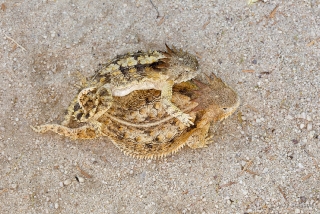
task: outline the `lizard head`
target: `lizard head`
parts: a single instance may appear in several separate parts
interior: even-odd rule
[[[164,54],[167,58],[167,62],[168,66],[167,75],[176,83],[184,82],[189,80],[193,78],[198,74],[197,69],[198,71],[198,62],[197,58],[193,55],[188,53],[181,50],[182,49],[178,50],[174,47],[170,48],[166,45],[167,50]]]
[[[200,104],[192,111],[204,111],[205,115],[202,118],[201,124],[197,125],[205,124],[209,121],[213,121],[218,122],[223,120],[233,114],[240,105],[240,99],[236,92],[219,78],[212,74],[207,79],[209,84],[204,84],[198,81],[194,80],[200,91],[194,93],[196,96],[195,102]]]

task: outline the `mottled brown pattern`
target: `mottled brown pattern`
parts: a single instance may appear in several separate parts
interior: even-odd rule
[[[210,142],[212,136],[208,136],[208,132],[211,122],[215,125],[232,114],[237,108],[240,102],[239,98],[235,91],[225,84],[218,78],[212,75],[207,84],[196,81],[177,84],[174,87],[172,102],[181,109],[190,113],[195,124],[194,126],[188,127],[183,123],[166,112],[165,107],[161,101],[161,94],[156,90],[152,89],[135,91],[123,97],[114,97],[113,104],[110,109],[98,118],[97,122],[101,125],[101,129],[97,131],[95,126],[90,123],[80,123],[74,120],[68,122],[64,121],[63,125],[52,124],[44,125],[34,128],[35,131],[43,133],[48,131],[52,131],[69,137],[73,139],[89,139],[103,136],[107,136],[114,144],[126,154],[138,158],[158,158],[166,156],[176,152],[186,145],[192,148],[199,148],[206,147]]]
[[[181,50],[171,49],[167,46],[167,52],[155,51],[130,53],[118,56],[109,62],[101,65],[99,70],[89,79],[87,86],[80,91],[77,97],[77,103],[80,107],[77,111],[73,111],[74,106],[70,105],[66,120],[69,121],[71,117],[76,119],[80,122],[89,122],[97,125],[96,120],[109,109],[113,101],[112,96],[124,96],[134,91],[139,90],[156,89],[161,91],[161,102],[166,105],[166,111],[187,125],[192,124],[191,117],[187,114],[183,113],[180,109],[173,105],[171,101],[173,84],[187,81],[197,75],[198,63],[197,59],[192,55]],[[104,95],[98,94],[102,89],[107,91]],[[83,113],[79,118],[79,112]]]

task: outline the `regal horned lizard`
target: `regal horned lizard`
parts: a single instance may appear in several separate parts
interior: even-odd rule
[[[136,90],[156,89],[161,91],[161,102],[168,114],[179,119],[183,123],[188,126],[193,124],[189,115],[183,112],[171,102],[172,94],[172,88],[174,84],[187,81],[193,78],[197,75],[198,66],[198,62],[195,56],[181,50],[174,48],[169,48],[166,44],[167,50],[166,52],[161,51],[139,52],[119,56],[107,63],[101,66],[101,67],[90,80],[88,86],[80,91],[77,97],[77,106],[71,106],[75,109],[69,109],[69,113],[65,121],[69,121],[72,117],[81,122],[90,122],[97,130],[101,131],[101,124],[97,122],[98,118],[104,114],[113,105],[113,96],[125,96]]]
[[[48,131],[52,131],[59,134],[67,136],[73,139],[90,139],[102,136],[106,136],[121,150],[126,154],[138,158],[158,158],[166,156],[176,152],[186,145],[194,149],[205,147],[210,143],[212,136],[207,135],[212,122],[215,126],[221,121],[231,115],[239,106],[240,100],[236,92],[228,86],[218,77],[211,75],[207,84],[194,80],[194,83],[188,82],[174,85],[172,101],[176,106],[189,113],[195,125],[191,127],[187,126],[179,120],[166,112],[165,107],[161,101],[161,92],[153,89],[135,91],[123,97],[114,97],[114,101],[112,107],[97,120],[101,125],[101,132],[97,132],[94,128],[86,123],[80,123],[75,120],[63,125],[53,124],[48,124],[32,128],[37,132],[43,133]],[[73,104],[76,105],[77,101],[76,99]]]

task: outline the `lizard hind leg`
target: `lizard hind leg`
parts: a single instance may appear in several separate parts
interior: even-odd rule
[[[31,126],[32,129],[36,132],[40,133],[44,133],[50,131],[51,131],[60,135],[66,136],[69,137],[74,140],[79,139],[92,139],[98,136],[92,128],[92,127],[86,125],[78,128],[70,128],[62,125],[54,124],[47,124],[38,126],[35,127]]]

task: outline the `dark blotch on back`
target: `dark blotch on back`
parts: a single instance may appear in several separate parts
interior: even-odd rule
[[[100,82],[101,79],[104,78],[104,83],[108,83],[112,81],[111,80],[110,73],[109,73],[102,75],[99,73],[95,75],[92,79],[96,80],[96,81]]]
[[[123,67],[121,65],[119,69],[123,75],[126,76],[128,75],[129,68],[127,67]]]
[[[132,54],[132,56],[135,60],[139,59],[137,58],[143,54],[145,53],[141,51],[139,51],[137,52]]]
[[[74,112],[78,111],[80,108],[79,102],[78,104],[77,102],[74,106]]]
[[[145,76],[145,68],[149,65],[136,64],[138,65],[133,66],[138,70],[136,71],[137,73],[138,74],[142,76]]]
[[[77,120],[80,120],[83,115],[83,113],[80,113],[76,115]]]
[[[158,68],[158,66],[163,62],[157,61],[159,62],[155,62],[149,65],[154,69],[154,70],[159,72],[163,70],[163,69]]]

